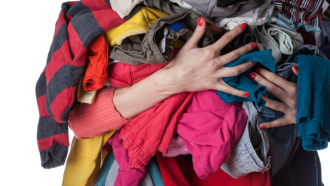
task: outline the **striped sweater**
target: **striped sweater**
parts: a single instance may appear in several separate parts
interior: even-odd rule
[[[294,21],[299,23],[317,26],[321,26],[322,10],[321,8],[323,4],[324,0],[273,0],[275,4],[282,16],[292,21]]]
[[[87,56],[87,48],[91,41],[99,35],[123,23],[138,11],[141,7],[139,6],[135,7],[129,16],[121,19],[117,13],[111,9],[110,0],[80,0],[82,1],[69,2],[63,3],[61,9],[55,28],[55,32],[48,56],[46,65],[36,84],[36,94],[39,111],[39,119],[37,131],[37,139],[41,160],[42,167],[47,168],[53,168],[64,164],[68,150],[69,143],[68,132],[68,117],[75,99],[76,87],[83,71]]]

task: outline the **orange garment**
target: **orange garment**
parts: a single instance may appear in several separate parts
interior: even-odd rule
[[[95,38],[88,47],[87,57],[89,62],[83,80],[83,87],[86,92],[101,89],[104,85],[107,79],[108,71],[108,63],[109,55],[108,57],[109,50],[108,45],[105,40],[104,35],[102,34]]]
[[[163,157],[161,153],[158,152],[156,156],[159,168],[164,182],[164,186],[170,186],[174,185],[179,186],[208,186],[212,185],[231,186],[271,186],[270,172],[268,171],[264,173],[258,172],[254,172],[241,177],[237,179],[233,178],[226,173],[221,169],[217,172],[212,174],[208,178],[203,180],[198,177],[193,168],[193,164],[187,161],[180,156],[173,158]]]

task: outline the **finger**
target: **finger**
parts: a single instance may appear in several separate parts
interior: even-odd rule
[[[197,47],[198,43],[202,37],[205,32],[206,28],[206,24],[204,18],[202,17],[200,17],[198,24],[191,38],[186,42],[185,46],[191,48]]]
[[[243,63],[234,67],[225,67],[221,69],[220,68],[221,74],[218,74],[222,77],[229,77],[236,76],[246,71],[252,67],[257,63],[255,62],[247,62]]]
[[[245,98],[250,97],[250,94],[248,92],[236,89],[230,86],[221,80],[222,82],[221,84],[220,82],[216,88],[218,90],[222,92],[223,92],[233,95],[240,97],[244,97]]]
[[[285,102],[288,102],[290,97],[290,95],[285,91],[279,87],[269,81],[262,76],[256,73],[252,72],[249,75],[251,79],[252,79],[258,83],[258,84],[263,85],[267,87],[267,91],[268,91],[275,96],[281,100]]]
[[[298,76],[298,66],[292,66],[292,69],[294,73]]]
[[[221,61],[222,65],[224,65],[233,61],[237,59],[243,55],[248,53],[252,51],[256,46],[258,44],[254,43],[249,43],[244,46],[237,49],[229,53],[222,56],[220,56],[217,58]]]
[[[289,122],[288,123],[287,118],[286,120],[283,116],[282,118],[280,118],[276,120],[269,122],[262,123],[259,127],[261,129],[265,129],[270,128],[283,126],[291,124],[294,124]]]
[[[244,23],[242,24],[237,26],[233,29],[222,36],[218,41],[213,44],[207,47],[213,48],[212,49],[218,53],[220,53],[221,49],[229,43],[237,36],[243,32],[246,28],[246,23]]]
[[[279,111],[284,113],[285,112],[287,111],[287,106],[283,103],[276,101],[270,99],[264,96],[261,96],[261,100],[262,99],[266,101],[266,105],[264,106],[271,108],[271,109]]]
[[[296,84],[289,81],[288,81],[280,76],[277,75],[267,70],[258,68],[260,69],[256,69],[257,74],[258,73],[272,83],[275,84],[280,87],[288,93],[290,94],[291,93],[296,91]]]

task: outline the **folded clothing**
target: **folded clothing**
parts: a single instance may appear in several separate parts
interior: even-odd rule
[[[328,113],[330,112],[330,97],[328,96],[330,93],[330,77],[329,73],[330,69],[330,62],[328,59],[320,57],[308,55],[298,55],[292,60],[299,63],[297,90],[297,115],[296,124],[298,127],[298,136],[302,138],[302,144],[304,149],[313,151],[327,148],[329,140],[330,130],[330,117]]]
[[[195,172],[201,179],[205,179],[219,170],[221,165],[227,160],[235,143],[242,135],[247,120],[247,116],[244,110],[239,103],[234,103],[226,104],[220,99],[215,90],[208,90],[204,91],[200,91],[196,93],[180,119],[177,126],[177,132],[192,156],[193,164]]]
[[[164,181],[164,185],[167,186],[177,185],[184,186],[202,186],[219,185],[220,182],[222,186],[252,186],[250,185],[257,186],[270,186],[271,181],[268,170],[266,173],[258,173],[254,172],[245,176],[235,179],[231,177],[226,173],[221,170],[213,174],[208,178],[203,180],[198,177],[193,168],[193,164],[187,161],[180,156],[174,158],[170,158],[162,157],[161,153],[157,153],[156,156],[160,171]]]
[[[89,62],[88,63],[83,80],[83,87],[86,92],[97,90],[103,88],[104,85],[107,79],[108,71],[108,61],[109,57],[108,56],[109,50],[103,34],[95,38],[88,47],[87,58]]]
[[[266,92],[267,87],[261,86],[249,77],[249,73],[253,70],[249,70],[237,76],[223,78],[223,81],[229,85],[240,90],[247,91],[250,95],[250,97],[244,98],[229,94],[221,91],[217,91],[218,96],[227,104],[234,102],[239,102],[248,101],[253,102],[259,107],[265,105],[265,101],[260,98],[262,94]],[[245,62],[258,62],[269,70],[275,73],[276,68],[275,63],[270,50],[265,50],[263,51],[253,52],[244,55],[235,61],[232,62],[225,65],[225,67],[231,67],[236,66]]]
[[[198,23],[200,17],[192,11],[187,11],[171,16],[165,17],[158,19],[155,23],[150,26],[141,43],[136,43],[128,42],[114,47],[110,54],[110,58],[132,65],[144,64],[163,64],[168,62],[172,56],[173,46],[174,41],[179,40],[187,41],[192,35]],[[187,26],[179,30],[173,30],[169,27],[168,32],[166,39],[165,51],[161,52],[158,45],[164,37],[164,29],[170,25],[177,22],[183,23]],[[214,43],[213,38],[209,31],[207,29],[203,36],[198,45],[200,47],[204,47]]]
[[[301,1],[289,0],[273,0],[278,9],[282,16],[292,21],[298,22],[304,24],[319,26],[320,26],[321,22],[322,12],[321,8],[323,4],[324,0],[305,0]]]

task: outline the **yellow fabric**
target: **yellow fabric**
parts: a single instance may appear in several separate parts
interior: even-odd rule
[[[181,40],[178,40],[174,41],[172,45],[174,48],[174,49],[178,49],[183,47],[184,43],[185,42]]]
[[[140,11],[138,11],[135,15],[125,22],[119,26],[110,30],[105,33],[105,38],[107,42],[111,47],[116,45],[120,45],[124,39],[130,36],[140,34],[145,34],[150,26],[160,18],[165,17],[170,15],[166,13],[152,8],[146,7],[142,7]]]
[[[102,147],[108,140],[117,130],[113,130],[106,133],[102,136],[95,137],[87,139],[77,139],[75,136],[72,141],[72,142],[69,156],[67,160],[62,183],[63,186],[94,186],[94,182],[98,175],[99,170],[101,166],[101,151]]]

